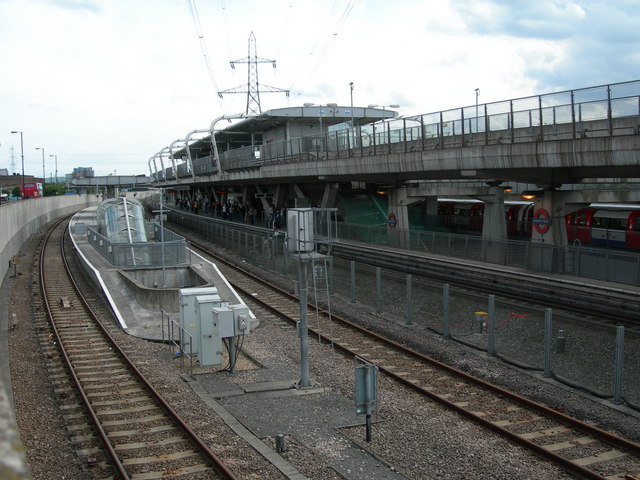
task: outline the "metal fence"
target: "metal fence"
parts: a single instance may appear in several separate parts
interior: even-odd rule
[[[499,297],[477,295],[466,290],[424,278],[362,263],[333,258],[327,265],[331,296],[377,313],[383,313],[397,322],[415,330],[416,335],[430,331],[488,353],[514,365],[554,378],[571,386],[640,410],[640,332],[567,317],[553,316],[551,310],[526,308]],[[289,279],[295,285],[298,273],[297,264],[287,256],[285,234],[212,219],[190,214],[175,213],[182,225],[195,231],[207,240],[246,258],[248,262],[273,271]],[[422,232],[413,239],[420,247],[441,253],[452,252],[482,260],[482,238],[457,235],[442,235]],[[526,247],[520,244],[521,252],[502,256],[520,267],[526,265]],[[316,292],[310,287],[308,300],[326,302],[324,292]],[[573,253],[572,247],[563,255],[578,258],[581,263],[590,252]],[[339,225],[339,238],[345,238],[348,231],[355,232],[355,226]],[[309,269],[308,286],[316,285],[313,269]],[[371,231],[365,234],[371,239],[383,237]],[[549,256],[555,255],[551,246],[544,246],[550,249]],[[591,266],[594,275],[599,267]]]
[[[493,296],[483,296],[452,286],[378,267],[336,259],[333,263],[332,288],[333,295],[377,313],[383,313],[410,328],[418,335],[428,330],[501,359],[506,362],[557,380],[570,386],[640,410],[640,333],[632,329],[625,331],[624,327],[601,324],[564,316],[553,316],[551,309],[536,309],[514,306],[513,302]]]
[[[338,239],[357,241],[420,252],[532,270],[541,272],[565,274],[581,277],[632,285],[640,285],[640,253],[621,250],[593,248],[589,246],[557,246],[527,241],[486,239],[480,236],[464,235],[430,231],[389,229],[387,225],[379,226],[369,226],[345,223],[338,223]]]
[[[164,241],[160,241],[161,227],[153,222],[147,225],[147,238],[157,240],[153,242],[119,243],[115,243],[98,232],[95,226],[87,226],[87,240],[99,253],[113,265],[121,267],[153,267],[186,265],[190,264],[190,256],[186,239],[165,228],[163,232]]]

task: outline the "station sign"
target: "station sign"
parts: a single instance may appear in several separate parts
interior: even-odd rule
[[[548,231],[551,224],[551,219],[549,214],[547,210],[543,208],[539,208],[541,209],[536,210],[533,216],[532,221],[534,227],[539,234],[544,234]]]

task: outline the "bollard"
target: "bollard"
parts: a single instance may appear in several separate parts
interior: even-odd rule
[[[285,438],[283,434],[279,434],[275,436],[275,446],[276,452],[280,454],[284,452],[285,450]]]
[[[479,324],[479,333],[483,333],[487,326],[486,322],[486,318],[488,314],[489,313],[485,312],[480,311],[478,312],[474,312],[476,320]]]

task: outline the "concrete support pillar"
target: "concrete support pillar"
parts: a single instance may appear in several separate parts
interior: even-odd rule
[[[504,191],[502,187],[498,186],[490,187],[493,195],[478,197],[485,202],[484,212],[483,227],[482,233],[483,239],[487,239],[505,241],[507,240],[507,235],[506,220],[504,202]]]
[[[407,194],[406,188],[402,187],[390,188],[388,195],[388,215],[393,214],[395,217],[397,222],[395,228],[398,229],[409,229],[409,226]]]
[[[310,206],[309,200],[304,193],[298,184],[293,184],[293,192],[295,196],[295,207],[302,208]]]
[[[407,189],[403,187],[397,187],[389,189],[388,198],[388,208],[387,217],[388,225],[387,229],[388,233],[388,242],[390,246],[401,248],[407,248],[409,223],[408,212]]]
[[[555,245],[563,247],[567,245],[567,239],[565,217],[568,212],[566,198],[574,193],[568,192],[549,190],[545,190],[541,197],[534,199],[534,222],[531,241],[535,243],[543,243]],[[545,224],[540,222],[544,222],[547,217],[549,221],[547,230],[544,228]]]
[[[273,208],[281,208],[285,203],[286,190],[286,186],[280,184],[276,186],[276,187],[272,202]]]
[[[426,196],[425,199],[425,217],[423,222],[426,227],[434,227],[438,225],[438,196]]]
[[[322,208],[333,208],[337,207],[337,196],[339,189],[339,184],[336,182],[325,184],[323,195],[320,206]]]
[[[438,197],[436,196],[429,196],[425,197],[425,212],[427,216],[437,216],[438,214]]]
[[[570,263],[571,259],[565,255],[565,249],[561,248],[567,246],[567,239],[565,217],[568,212],[567,201],[572,192],[565,192],[550,190],[544,190],[542,195],[534,200],[533,222],[529,263],[530,268],[537,270],[560,273],[571,269]]]
[[[490,186],[491,194],[477,197],[485,202],[482,235],[483,240],[482,245],[482,254],[485,261],[496,263],[505,263],[507,233],[504,200],[504,189],[499,186]]]

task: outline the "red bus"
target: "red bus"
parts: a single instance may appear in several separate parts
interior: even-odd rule
[[[25,183],[21,185],[21,195],[23,199],[32,198],[38,198],[43,196],[43,187],[42,183],[32,182],[34,183]]]

